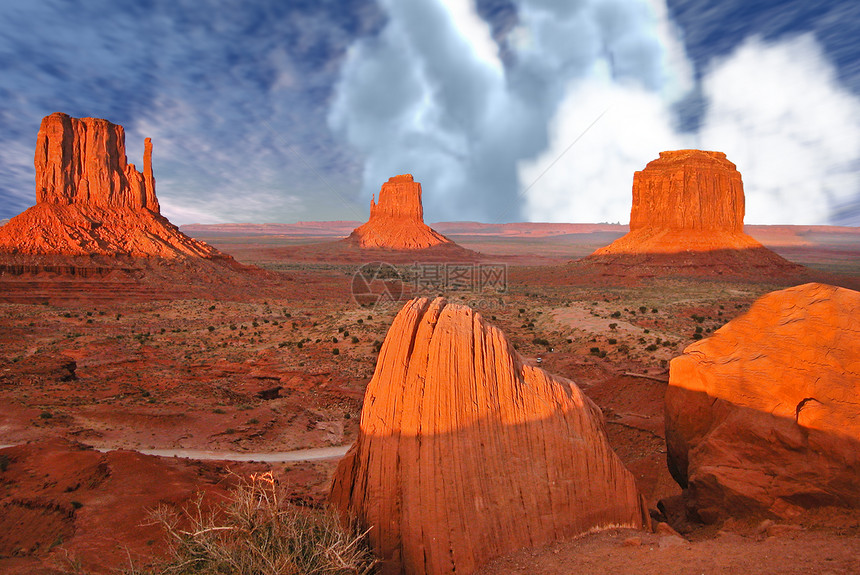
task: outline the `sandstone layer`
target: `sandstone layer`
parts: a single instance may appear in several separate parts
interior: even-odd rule
[[[188,237],[161,215],[151,164],[152,142],[146,139],[142,174],[133,164],[127,163],[124,128],[102,119],[90,118],[76,119],[60,112],[44,117],[38,134],[35,157],[37,205],[14,217],[0,229],[0,254],[57,255],[69,256],[114,255],[168,258],[186,257],[228,258],[212,247]]]
[[[684,354],[671,362],[665,421],[670,471],[685,491],[685,497],[705,522],[725,516],[766,511],[781,516],[801,508],[823,505],[860,507],[860,330],[860,293],[849,289],[811,283],[764,295],[747,312],[716,331],[712,337],[686,347]]]
[[[430,574],[469,574],[492,557],[609,525],[646,526],[651,520],[634,480],[607,442],[601,411],[571,382],[526,364],[501,331],[468,307],[447,303],[443,298],[411,300],[396,317],[381,349],[376,369],[365,395],[359,438],[337,468],[330,499],[346,514],[355,515],[365,527],[383,562],[383,573]]]
[[[593,253],[586,261],[590,263],[612,265],[622,269],[649,266],[685,272],[703,271],[719,275],[723,274],[776,271],[781,273],[802,271],[801,267],[791,263],[766,248],[743,231],[745,203],[742,179],[734,164],[721,152],[694,150],[664,151],[643,170],[634,173],[629,233]]]
[[[423,222],[422,192],[420,183],[414,181],[411,174],[392,176],[381,188],[378,203],[372,198],[370,206],[370,217],[367,223],[355,229],[348,238],[349,242],[356,243],[363,248],[383,248],[397,250],[419,250],[452,243],[449,239],[435,231]]]

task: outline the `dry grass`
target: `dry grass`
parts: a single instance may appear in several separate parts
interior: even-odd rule
[[[171,547],[171,558],[166,565],[151,573],[166,575],[323,575],[368,575],[375,572],[376,561],[366,541],[366,533],[342,529],[335,511],[319,512],[301,508],[289,504],[270,473],[252,476],[233,491],[227,501],[209,509],[201,496],[181,513],[165,506],[154,511],[154,518],[166,529]]]

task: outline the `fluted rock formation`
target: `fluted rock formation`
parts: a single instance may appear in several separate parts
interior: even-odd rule
[[[745,202],[742,179],[734,164],[721,152],[694,150],[664,151],[643,170],[634,173],[631,216],[629,233],[595,252],[583,261],[586,265],[593,264],[608,265],[623,273],[628,270],[647,274],[664,272],[705,273],[709,275],[763,273],[799,273],[803,268],[789,262],[766,248],[759,242],[743,232]]]
[[[651,521],[633,478],[610,447],[606,437],[601,411],[573,383],[526,364],[502,333],[470,308],[420,297],[409,302],[395,318],[381,350],[374,375],[366,391],[358,439],[337,469],[330,498],[346,514],[354,514],[370,531],[369,535],[383,562],[383,573],[468,575],[488,559],[521,548],[585,532],[591,528],[611,525],[644,526]]]
[[[704,521],[714,521],[722,516],[767,511],[782,516],[797,506],[836,505],[860,507],[860,327],[860,292],[821,284],[811,283],[764,295],[744,314],[717,330],[712,337],[688,346],[683,355],[672,360],[666,399],[666,435],[670,471],[685,491],[685,495]]]
[[[420,183],[414,182],[411,174],[392,176],[381,188],[378,202],[371,200],[369,221],[353,231],[347,240],[365,248],[383,248],[399,250],[417,250],[445,244],[454,244],[449,239],[430,228],[423,222],[422,192]]]
[[[216,250],[183,234],[160,214],[151,163],[152,145],[150,138],[145,139],[143,174],[126,161],[124,128],[102,119],[90,118],[76,119],[60,112],[44,117],[38,134],[35,157],[37,205],[10,220],[0,231],[0,253],[52,255],[105,255],[152,256],[174,258],[182,256],[226,258]]]

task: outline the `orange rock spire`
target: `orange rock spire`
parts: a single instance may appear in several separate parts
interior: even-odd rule
[[[431,228],[423,222],[422,192],[420,183],[414,182],[411,174],[392,176],[381,188],[378,202],[371,200],[369,221],[352,232],[348,240],[367,248],[386,248],[400,250],[408,250],[423,249],[438,245],[454,243]]]
[[[468,307],[448,303],[443,299],[417,298],[406,304],[393,322],[381,350],[374,375],[366,391],[358,440],[337,468],[330,499],[345,513],[356,515],[370,529],[369,536],[382,559],[384,574],[433,575],[454,573],[467,575],[491,558],[527,546],[537,545],[607,525],[645,526],[651,521],[633,478],[608,444],[601,412],[574,383],[526,364],[501,332]]]
[[[155,195],[151,166],[152,140],[146,138],[143,175],[133,165],[127,163],[124,128],[102,119],[90,118],[76,119],[62,113],[55,113],[43,118],[37,138],[35,158],[37,203],[72,204],[107,207],[145,208],[157,213],[160,209]]]
[[[186,236],[160,214],[152,167],[152,141],[146,137],[142,173],[127,162],[123,127],[102,119],[92,118],[76,119],[61,112],[44,117],[38,134],[34,162],[36,173],[36,205],[15,217],[0,229],[0,253],[75,256],[103,255],[154,256],[172,258],[180,256],[226,257],[212,247]]]

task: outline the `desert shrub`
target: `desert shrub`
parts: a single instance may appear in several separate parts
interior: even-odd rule
[[[652,352],[657,350],[657,345],[653,344],[649,344],[645,349],[647,351]]]
[[[0,472],[5,472],[9,466],[10,460],[8,456],[4,454],[0,455]]]
[[[291,505],[270,473],[253,475],[230,493],[225,501],[211,509],[207,508],[201,495],[180,513],[163,505],[153,513],[154,519],[164,527],[171,547],[170,560],[156,572],[165,575],[279,575],[283,574],[332,575],[368,575],[375,572],[376,561],[366,540],[366,533],[355,529],[343,529],[334,511],[316,511]]]
[[[351,341],[354,345],[355,344],[359,343],[359,339],[357,336],[353,336],[351,339]]]
[[[647,310],[648,309],[644,306],[640,306],[639,309],[640,313],[645,313]]]
[[[331,350],[333,355],[338,355],[340,354],[340,350],[338,348],[335,348]]]
[[[618,341],[614,338],[610,338],[606,341],[611,345],[615,345],[617,342]]]
[[[611,323],[610,322],[609,327],[611,330],[615,330],[616,329],[618,324],[616,323]]]
[[[699,340],[703,337],[701,333],[694,333],[692,337],[695,340]]]
[[[620,311],[616,311],[611,314],[611,317],[615,318],[619,318],[621,317],[621,313]]]
[[[537,337],[539,338],[534,338],[532,344],[537,345],[550,346],[550,342],[546,339]]]

